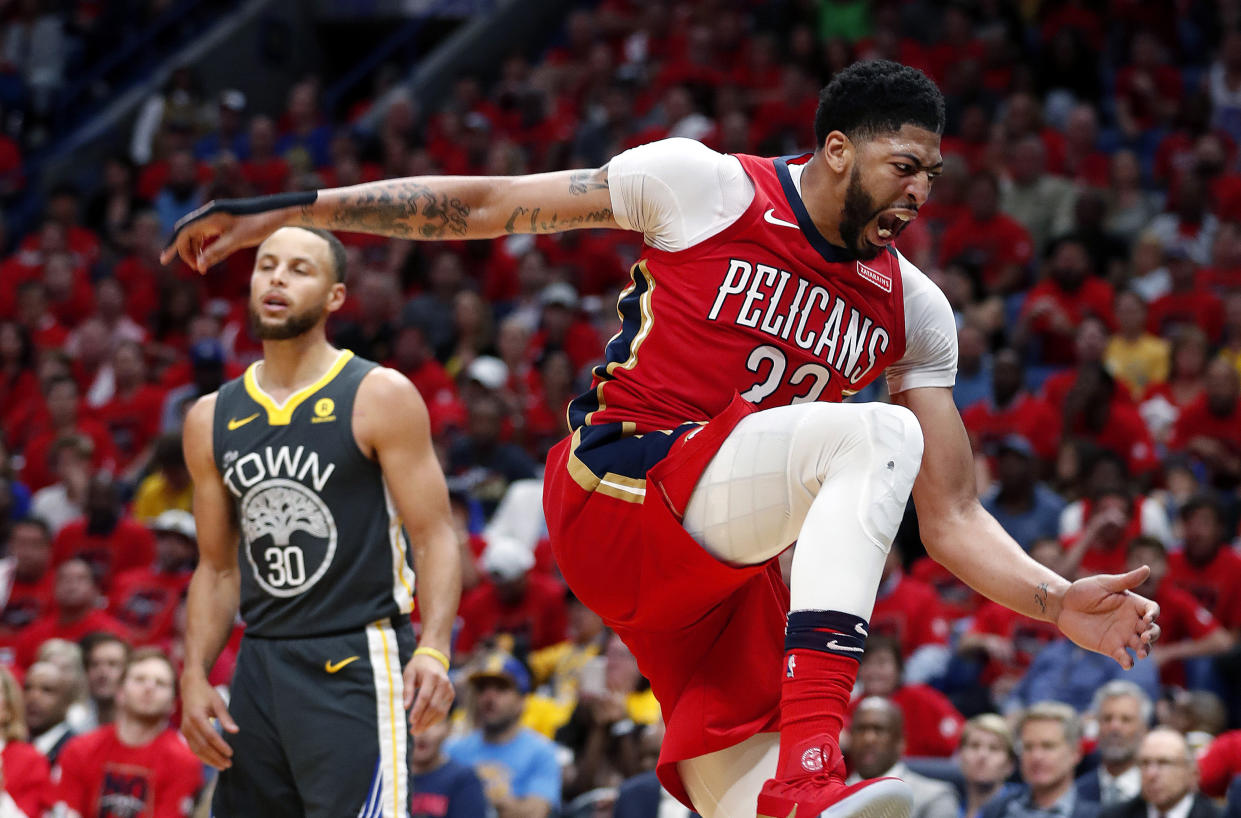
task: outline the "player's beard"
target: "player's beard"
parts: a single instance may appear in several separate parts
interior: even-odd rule
[[[322,319],[326,306],[326,298],[322,303],[308,308],[299,313],[291,313],[279,322],[264,322],[252,303],[248,307],[250,329],[258,340],[289,340],[303,335],[315,326]]]
[[[867,225],[882,208],[877,207],[874,200],[863,187],[859,170],[855,164],[852,170],[844,201],[839,228],[841,238],[846,248],[858,259],[868,260],[873,258],[883,251],[883,247],[876,246],[865,240],[862,235]]]

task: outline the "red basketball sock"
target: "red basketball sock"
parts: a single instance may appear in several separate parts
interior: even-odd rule
[[[785,676],[782,684],[780,745],[777,778],[786,779],[831,769],[834,764],[833,756],[839,757],[838,744],[859,664],[856,659],[817,650],[797,648],[786,651]],[[824,751],[821,756],[815,749],[830,742],[836,744],[837,752]]]

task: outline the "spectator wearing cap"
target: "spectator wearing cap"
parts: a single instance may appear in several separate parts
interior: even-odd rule
[[[1185,452],[1206,467],[1211,482],[1219,488],[1235,488],[1241,481],[1241,375],[1233,365],[1223,358],[1217,358],[1207,365],[1203,395],[1185,408],[1178,417],[1169,443],[1169,450]]]
[[[181,597],[186,592],[197,558],[196,530],[192,513],[178,509],[170,509],[157,516],[149,526],[155,537],[155,559],[153,564],[131,569],[118,575],[112,585],[110,596],[110,609],[114,616],[131,629],[133,645],[140,646],[158,644],[173,636],[175,613]]]
[[[465,736],[448,742],[445,748],[447,755],[454,760],[472,767],[482,781],[487,801],[499,815],[520,815],[532,818],[546,818],[560,809],[561,773],[553,742],[521,724],[525,695],[530,690],[529,672],[518,660],[508,654],[493,653],[484,657],[469,675],[469,686],[474,698],[474,712],[477,728]]]
[[[478,587],[466,594],[459,607],[463,625],[455,646],[458,653],[467,654],[486,638],[503,633],[511,636],[517,652],[523,653],[549,647],[564,640],[567,632],[566,610],[563,587],[553,578],[531,571],[535,561],[532,550],[512,538],[494,534],[483,553],[481,563],[485,579]]]
[[[890,637],[875,632],[872,619],[872,633],[858,670],[860,696],[852,702],[855,708],[867,697],[880,696],[894,703],[904,714],[905,755],[949,757],[956,748],[964,718],[952,703],[943,694],[927,685],[906,682],[904,678],[904,666],[898,642]]]
[[[1184,539],[1182,548],[1169,555],[1168,581],[1173,585],[1185,590],[1235,634],[1241,633],[1241,563],[1241,555],[1228,546],[1229,536],[1225,526],[1224,509],[1212,495],[1200,494],[1193,497],[1181,507],[1181,516]]]
[[[55,441],[67,435],[83,435],[92,442],[92,463],[97,468],[113,468],[117,461],[117,455],[110,435],[104,426],[92,418],[84,416],[81,411],[79,388],[77,383],[71,376],[54,376],[44,384],[44,394],[49,426],[40,434],[31,439],[25,450],[26,464],[22,473],[23,480],[34,492],[51,484],[55,481],[49,456]]]
[[[1132,290],[1123,290],[1116,295],[1114,309],[1118,329],[1108,340],[1103,356],[1104,364],[1119,382],[1125,385],[1134,398],[1141,398],[1149,387],[1166,381],[1169,373],[1170,349],[1168,341],[1148,331],[1146,324],[1147,307],[1142,298]]]
[[[150,564],[154,558],[155,546],[154,537],[144,525],[128,515],[121,500],[119,487],[109,474],[99,472],[92,478],[88,489],[84,514],[63,527],[53,540],[53,564],[58,566],[69,558],[82,558],[91,564],[97,580],[105,590],[109,588],[113,579],[118,573]]]
[[[218,339],[206,338],[194,342],[189,349],[189,360],[191,368],[191,381],[168,392],[162,408],[161,432],[179,432],[187,409],[196,399],[219,389],[226,379],[226,358],[223,346]]]
[[[924,776],[909,769],[901,760],[905,752],[904,721],[900,708],[886,698],[873,696],[862,700],[854,712],[850,725],[847,757],[852,771],[845,783],[853,784],[865,779],[888,777],[900,778],[910,787],[913,797],[911,818],[958,818],[960,810],[957,793],[949,783]]]
[[[468,484],[471,494],[481,502],[485,513],[488,517],[493,513],[509,487],[515,481],[531,479],[535,476],[535,463],[521,447],[502,440],[502,431],[509,412],[501,397],[493,392],[502,388],[506,380],[507,370],[499,360],[483,356],[472,362],[467,372],[467,381],[475,381],[484,387],[483,393],[472,396],[463,388],[467,409],[466,432],[449,448],[447,474],[461,478]]]
[[[132,508],[133,516],[141,522],[149,522],[168,510],[177,509],[187,512],[191,510],[193,487],[185,462],[179,433],[162,435],[155,443],[153,453],[149,464],[151,471],[139,483],[134,496]]]
[[[479,777],[470,766],[450,758],[443,748],[449,729],[448,720],[440,720],[414,737],[410,760],[411,777],[410,782],[410,818],[473,818],[487,814],[488,806]]]
[[[79,558],[72,558],[59,565],[56,572],[52,610],[26,628],[17,638],[15,646],[15,661],[18,668],[27,668],[33,663],[40,647],[45,641],[55,638],[76,642],[88,633],[99,631],[109,632],[126,639],[129,634],[126,626],[104,611],[105,600],[100,591],[98,582],[89,563]]]
[[[226,89],[219,94],[215,129],[200,138],[194,147],[194,155],[200,161],[213,163],[224,154],[230,154],[238,160],[244,161],[249,158],[249,142],[244,127],[244,114],[247,101],[244,93],[236,89]]]
[[[554,351],[563,351],[568,354],[574,371],[581,371],[598,358],[602,349],[601,340],[592,325],[580,316],[578,294],[572,286],[563,282],[554,282],[546,286],[541,293],[542,312],[538,329],[531,341],[532,358],[539,359]]]
[[[1038,479],[1038,458],[1029,440],[1017,433],[1002,437],[996,447],[996,482],[982,497],[983,506],[1023,548],[1028,550],[1035,540],[1058,536],[1060,515],[1067,504],[1058,494]]]
[[[1186,326],[1195,326],[1204,331],[1212,344],[1217,344],[1221,340],[1224,321],[1223,301],[1216,294],[1200,285],[1199,267],[1184,246],[1173,244],[1164,253],[1170,280],[1170,290],[1154,301],[1150,306],[1147,323],[1150,332],[1165,337],[1172,337],[1179,328]]]
[[[1166,684],[1197,689],[1216,686],[1210,658],[1228,651],[1235,643],[1235,636],[1222,626],[1215,616],[1186,591],[1166,581],[1169,568],[1167,550],[1160,541],[1149,537],[1138,537],[1129,546],[1126,570],[1132,570],[1143,565],[1150,566],[1150,575],[1134,592],[1156,602],[1160,609],[1159,619],[1161,630],[1159,651],[1152,653],[1152,658],[1161,669],[1161,679]]]
[[[1146,735],[1137,752],[1137,766],[1140,771],[1140,794],[1131,800],[1109,807],[1102,812],[1101,818],[1151,818],[1156,815],[1165,818],[1219,818],[1220,808],[1207,797],[1198,792],[1198,769],[1193,751],[1183,735],[1178,731],[1162,727],[1153,730]]]

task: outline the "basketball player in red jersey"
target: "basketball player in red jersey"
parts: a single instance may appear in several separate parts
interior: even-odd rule
[[[1075,642],[1131,666],[1130,648],[1143,657],[1158,634],[1157,606],[1131,592],[1148,569],[1069,582],[1029,558],[977,502],[971,451],[951,394],[956,364],[955,327],[946,298],[892,244],[926,200],[939,169],[944,103],[938,90],[920,71],[878,60],[844,69],[820,95],[814,153],[778,159],[720,155],[690,140],[672,139],[633,148],[601,168],[517,177],[419,177],[313,192],[212,203],[184,219],[163,258],[177,254],[201,272],[284,225],[301,225],[427,240],[612,227],[644,232],[646,247],[619,302],[621,325],[589,390],[569,405],[572,436],[551,451],[545,476],[545,511],[555,553],[568,584],[628,643],[660,701],[667,727],[658,771],[664,786],[707,818],[843,816],[901,818],[909,813],[909,788],[893,778],[845,786],[838,738],[884,562],[912,487],[927,550],[974,589],[1022,613],[1054,623]],[[881,373],[885,373],[893,404],[841,404]],[[781,581],[775,557],[796,540],[790,591]]]

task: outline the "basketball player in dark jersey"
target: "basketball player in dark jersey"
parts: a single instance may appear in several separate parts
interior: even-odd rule
[[[184,450],[194,484],[194,507],[201,557],[189,588],[185,669],[182,677],[183,733],[199,758],[221,770],[212,808],[217,816],[408,816],[408,735],[444,717],[454,695],[447,675],[450,632],[460,594],[460,567],[443,477],[432,449],[426,407],[407,378],[328,345],[324,322],[345,300],[345,251],[337,238],[326,231],[294,227],[276,231],[260,246],[251,280],[250,312],[265,355],[241,376],[195,402],[184,423]],[[228,706],[206,680],[239,610],[246,625]],[[414,600],[415,572],[424,633],[415,647],[410,617]]]
[[[902,818],[910,812],[911,792],[894,778],[846,786],[838,739],[883,567],[911,488],[928,552],[973,587],[1019,612],[1054,623],[1073,640],[1129,666],[1158,634],[1156,605],[1131,593],[1147,570],[1070,582],[1031,560],[978,502],[970,446],[951,396],[956,366],[955,325],[946,297],[893,247],[903,225],[916,217],[942,164],[943,97],[924,74],[890,62],[874,60],[841,70],[819,97],[814,152],[792,157],[723,156],[687,139],[670,139],[625,151],[603,168],[519,177],[417,177],[337,189],[210,204],[184,219],[164,258],[177,254],[200,272],[285,225],[332,227],[421,240],[482,238],[583,228],[619,228],[643,232],[647,245],[618,304],[621,322],[589,389],[568,406],[572,435],[549,453],[543,500],[554,554],[569,586],[628,643],[661,704],[667,727],[657,772],[670,792],[708,818],[808,816]],[[882,373],[893,403],[839,403]],[[781,582],[775,558],[796,540],[789,588]]]

